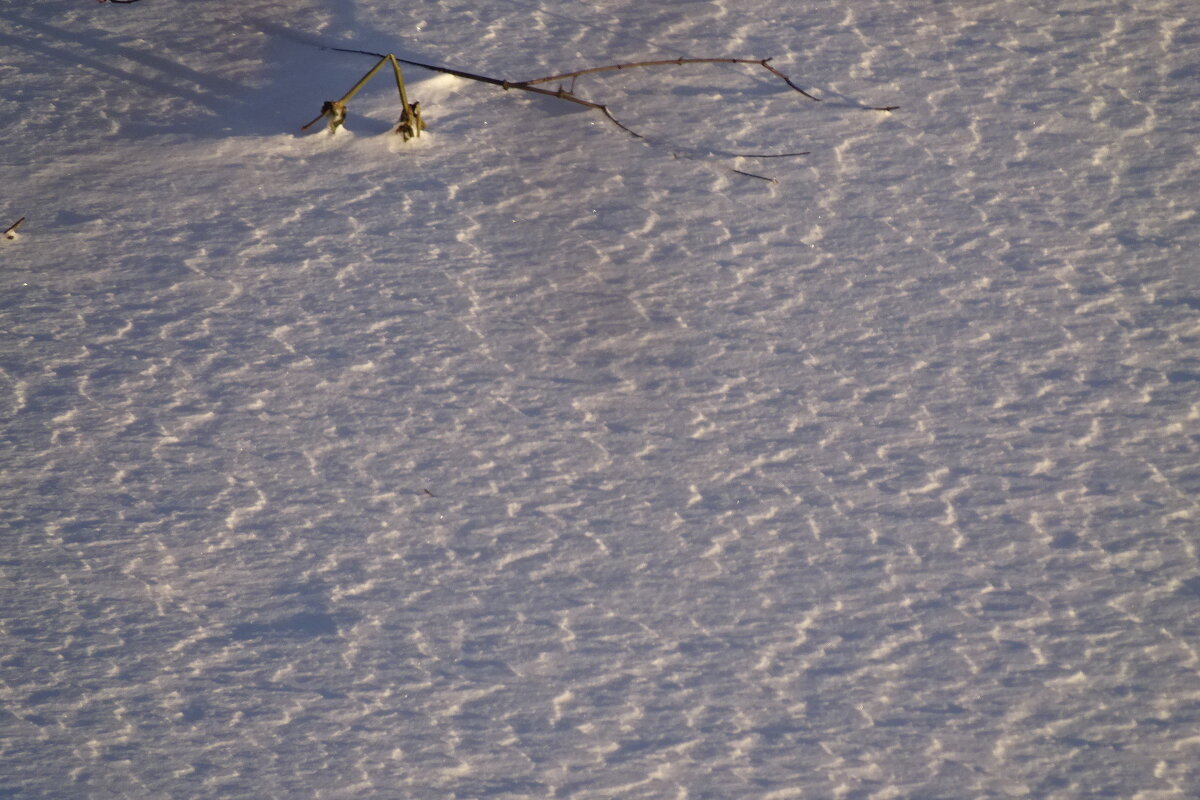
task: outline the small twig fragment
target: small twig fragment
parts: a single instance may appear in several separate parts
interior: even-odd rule
[[[811,154],[811,151],[794,152],[773,154],[748,154],[738,153],[734,154],[735,157],[746,158],[786,158],[803,156]]]
[[[20,225],[27,219],[23,216],[7,228],[3,233],[4,238],[10,240],[17,238],[17,234],[16,232]]]
[[[765,176],[741,170],[730,168],[733,173],[745,176],[762,180],[770,183],[777,184],[778,180],[772,177]]]

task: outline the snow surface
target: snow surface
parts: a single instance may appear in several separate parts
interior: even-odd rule
[[[1192,798],[1200,796],[1200,288],[1195,257],[1200,245],[1200,8],[1192,1],[685,0],[179,1],[4,0],[0,17],[0,228],[27,216],[15,240],[0,240],[0,796],[26,798]],[[373,63],[320,45],[375,50],[515,80],[625,59],[764,56],[825,102],[808,102],[759,68],[723,65],[588,76],[574,85],[651,139],[641,144],[593,112],[415,68],[407,73],[430,130],[407,145],[388,133],[400,110],[385,72],[353,100],[343,133],[297,131]],[[719,154],[799,150],[811,156],[767,161]]]

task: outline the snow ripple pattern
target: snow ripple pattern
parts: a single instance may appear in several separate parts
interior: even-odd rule
[[[30,217],[17,241],[0,243],[0,527],[6,534],[0,569],[0,795],[18,797],[626,798],[1193,797],[1200,795],[1199,563],[1200,335],[1196,6],[1180,2],[800,2],[290,2],[259,0],[180,15],[165,3],[112,6],[51,0],[0,17],[5,75],[0,97],[29,111],[5,116],[0,211]],[[303,45],[300,34],[347,46],[396,51],[516,79],[617,58],[766,55],[826,101],[814,104],[736,68],[589,78],[578,86],[656,141],[645,147],[589,114],[414,70],[412,93],[426,108],[429,134],[403,148],[386,136],[395,99],[372,83],[337,136],[290,133],[370,63]],[[730,174],[724,164],[764,170],[763,163],[670,158],[686,149],[811,149],[805,160],[771,163],[777,187]],[[853,103],[901,105],[894,115],[863,113]]]

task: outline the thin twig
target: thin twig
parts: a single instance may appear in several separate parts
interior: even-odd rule
[[[813,100],[820,101],[822,98],[817,98],[811,95],[802,89],[797,85],[786,75],[768,63],[773,59],[767,58],[759,62],[763,67],[783,80],[791,88],[805,96]],[[900,107],[895,105],[882,107],[866,106],[861,106],[865,110],[869,110],[889,112],[896,110]]]
[[[629,62],[607,65],[533,79],[521,82],[524,85],[528,85],[566,79],[594,73],[644,67],[710,63],[762,63],[756,59],[718,58],[681,58],[674,59],[655,60],[636,62]]]
[[[812,100],[820,102],[820,98],[815,97],[804,90],[797,85],[786,75],[769,64],[772,58],[767,58],[759,61],[758,63],[770,72],[780,78],[790,87],[804,96]]]
[[[524,81],[511,81],[406,59],[397,56],[396,60],[405,64],[498,86],[506,90],[513,89],[549,96],[601,111],[612,123],[633,137],[645,140],[645,136],[635,131],[616,118],[607,105],[584,99],[566,89],[548,90],[533,85],[592,73],[638,67],[700,63],[738,63],[759,64],[780,77],[792,88],[812,100],[819,100],[799,88],[784,75],[767,64],[768,60],[720,58],[696,59],[678,59],[638,62],[609,65]],[[367,55],[384,58],[384,54],[354,49],[328,47],[333,51]],[[804,152],[749,157],[790,157],[809,154]]]
[[[623,123],[613,114],[607,105],[585,99],[562,87],[552,90],[540,88],[537,84],[571,79],[573,89],[574,79],[582,75],[633,68],[708,63],[758,64],[781,79],[792,89],[813,101],[821,101],[797,85],[786,75],[770,65],[770,59],[698,58],[682,58],[607,65],[523,81],[513,81],[393,56],[400,63],[500,87],[505,90],[513,89],[556,98],[602,112],[609,121],[634,138],[649,142],[647,138]],[[774,154],[723,154],[731,157],[752,158],[784,158],[808,155],[808,151]],[[373,56],[382,59],[388,58],[387,54],[348,48],[323,47],[333,51]],[[728,168],[733,173],[774,183],[777,179],[741,170]],[[892,111],[898,106],[883,107],[863,107],[871,110]],[[325,115],[324,109],[322,115],[304,127],[309,127]]]
[[[788,76],[770,64],[771,58],[761,59],[727,58],[686,58],[682,58],[620,63],[596,67],[523,81],[519,85],[524,86],[578,77],[583,75],[634,68],[712,63],[747,64],[757,64],[779,78],[790,88],[811,100],[819,102],[823,99],[815,97],[792,81]],[[888,111],[897,110],[899,106],[888,106],[882,107],[862,106],[865,110]]]
[[[801,151],[799,152],[772,154],[731,154],[735,157],[746,158],[782,158],[795,157],[809,155],[811,151]]]
[[[778,180],[774,178],[732,168],[730,169],[733,173],[766,181],[772,183],[778,183]]]
[[[713,155],[722,155],[707,151],[698,151],[676,150],[671,152],[672,158],[690,160],[711,163]],[[717,164],[719,168],[727,172],[754,178],[776,184],[780,181],[775,178],[734,168],[723,164]],[[722,154],[728,157],[741,157],[731,154]]]
[[[499,85],[506,90],[514,89],[557,98],[586,107],[599,110],[614,124],[633,137],[640,139],[646,139],[643,135],[633,130],[621,122],[614,116],[606,105],[587,100],[561,88],[557,90],[549,90],[502,81]]]
[[[525,85],[547,82],[602,72],[647,67],[711,63],[748,64],[758,64],[781,79],[791,88],[810,100],[819,102],[820,98],[813,96],[797,85],[787,76],[769,64],[770,59],[715,58],[681,58],[630,62],[600,66],[557,75],[543,77],[521,82]]]
[[[16,232],[19,226],[27,219],[23,216],[7,228],[3,233],[4,238],[11,240],[16,238]]]

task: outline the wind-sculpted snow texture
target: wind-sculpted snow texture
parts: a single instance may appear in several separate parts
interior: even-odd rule
[[[1192,798],[1200,796],[1200,371],[1198,6],[1190,2],[895,2],[446,0],[442,2],[243,0],[224,2],[44,0],[6,5],[0,18],[0,228],[25,215],[17,239],[0,241],[0,796],[19,798]],[[373,64],[318,44],[385,52],[514,80],[615,61],[683,57],[766,57],[823,102],[806,100],[760,69],[731,66],[651,69],[582,77],[573,87],[649,138],[640,143],[594,112],[413,68],[408,76],[430,130],[408,145],[388,133],[400,109],[386,77],[362,90],[339,134],[296,130]],[[799,151],[804,159],[734,159],[727,154]]]

